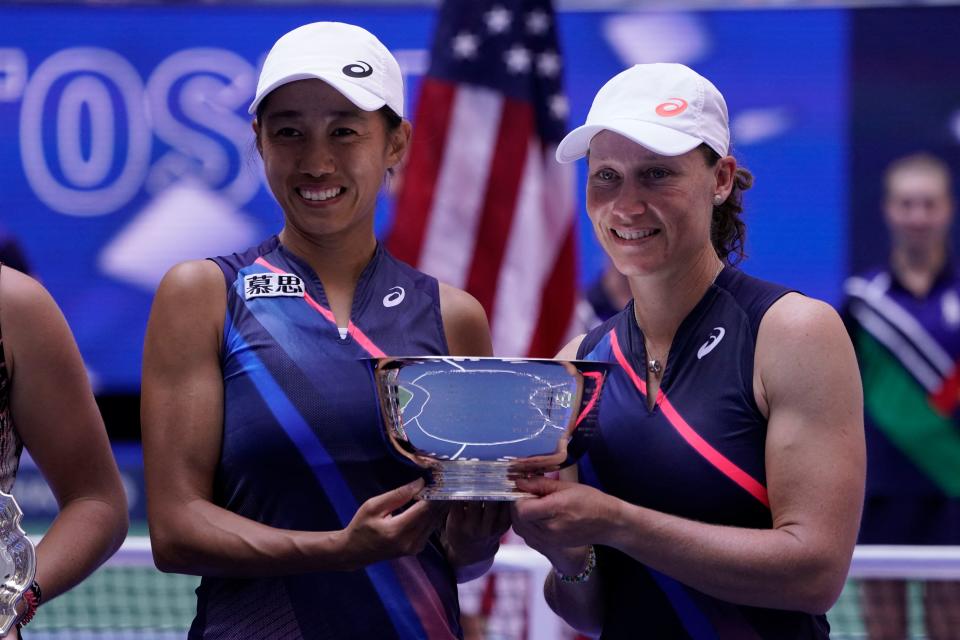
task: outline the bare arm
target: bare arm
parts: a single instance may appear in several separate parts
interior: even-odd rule
[[[0,311],[6,356],[11,378],[11,412],[14,425],[52,490],[61,510],[37,547],[37,576],[45,602],[76,585],[114,553],[125,537],[128,524],[126,499],[101,416],[94,400],[81,357],[65,320],[55,302],[39,283],[15,270],[3,267],[0,279]]]
[[[196,261],[175,266],[160,284],[151,314],[145,345],[141,409],[150,530],[156,564],[161,570],[206,575],[255,576],[292,574],[311,571],[356,569],[375,561],[419,552],[436,523],[428,504],[418,503],[395,517],[392,512],[408,503],[421,486],[421,480],[365,501],[346,529],[326,532],[293,531],[270,527],[222,508],[212,502],[214,476],[220,452],[224,400],[219,355],[225,308],[225,287],[220,269],[211,261]]]
[[[525,517],[547,519],[546,529],[569,545],[599,543],[619,549],[643,563],[707,594],[739,604],[821,613],[830,608],[842,588],[854,546],[863,495],[865,460],[859,377],[852,348],[840,320],[827,305],[791,293],[774,305],[762,321],[757,347],[755,389],[760,406],[769,412],[766,452],[767,485],[773,521],[772,529],[760,530],[701,523],[635,506],[588,487],[543,481],[535,489],[549,497],[531,503]]]
[[[584,582],[564,582],[553,572],[549,573],[544,584],[544,594],[546,601],[553,611],[563,618],[568,624],[586,635],[598,636],[602,629],[603,609],[602,586],[602,571],[596,565]],[[572,547],[555,548],[550,551],[548,557],[555,568],[566,576],[576,576],[587,568],[589,546],[576,546]],[[561,482],[578,483],[578,475],[576,465],[560,471]],[[548,531],[540,534],[549,536]]]

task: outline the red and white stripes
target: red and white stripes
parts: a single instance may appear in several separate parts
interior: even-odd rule
[[[533,106],[487,88],[453,84],[428,77],[423,80],[413,142],[388,246],[394,255],[448,284],[467,290],[482,303],[490,319],[495,351],[500,356],[553,356],[569,336],[576,296],[573,168],[554,161],[554,148],[543,146],[537,134]]]

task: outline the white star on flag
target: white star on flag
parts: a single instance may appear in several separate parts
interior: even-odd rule
[[[529,71],[532,63],[531,55],[529,50],[518,45],[516,45],[505,52],[504,56],[507,66],[511,73],[525,73]]]
[[[540,10],[535,10],[527,15],[526,24],[528,31],[536,35],[541,35],[547,31],[550,23],[548,14]]]
[[[497,34],[505,32],[509,27],[512,20],[512,16],[511,12],[501,6],[495,6],[485,15],[485,19],[487,26],[491,33]]]
[[[558,119],[562,119],[566,118],[569,112],[569,103],[565,95],[560,94],[549,97],[548,102],[549,110],[554,117]]]
[[[537,69],[542,76],[549,77],[555,77],[559,72],[561,67],[560,58],[554,51],[547,51],[539,55],[537,59]]]
[[[473,34],[465,32],[461,32],[454,37],[452,42],[454,54],[457,58],[466,59],[471,59],[475,56],[479,47],[479,40],[477,36]]]

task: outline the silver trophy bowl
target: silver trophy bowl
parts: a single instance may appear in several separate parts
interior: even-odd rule
[[[415,465],[431,471],[432,479],[418,497],[430,500],[513,500],[532,496],[516,488],[516,477],[540,474],[572,464],[583,453],[596,428],[596,414],[609,363],[542,359],[478,358],[424,356],[375,358],[371,360],[386,438],[392,448]]]

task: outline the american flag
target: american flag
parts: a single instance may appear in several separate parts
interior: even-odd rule
[[[562,88],[562,68],[554,13],[548,0],[487,1],[447,0],[440,10],[428,75],[422,80],[410,153],[400,189],[394,221],[387,243],[392,254],[449,284],[467,290],[482,303],[490,320],[496,355],[552,357],[572,333],[576,295],[576,258],[574,181],[572,166],[557,164],[553,152],[565,132],[568,104]]]

